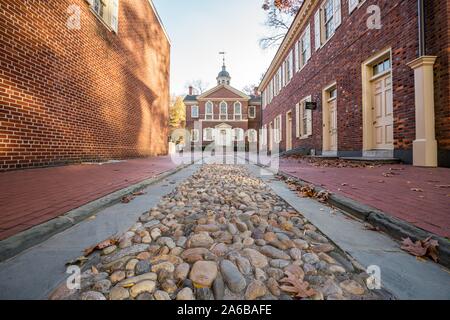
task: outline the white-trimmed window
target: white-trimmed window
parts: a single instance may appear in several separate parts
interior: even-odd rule
[[[311,101],[311,96],[309,96],[296,105],[296,136],[301,139],[306,138],[312,135],[312,110],[306,108],[306,103]]]
[[[278,79],[278,90],[277,95],[280,92],[283,86],[283,79],[282,81],[283,75],[283,69],[281,65],[278,71],[279,74]]]
[[[341,0],[325,0],[319,9],[315,14],[314,19],[315,41],[315,45],[316,51],[331,38],[335,34],[336,30],[341,24]]]
[[[390,57],[387,58],[374,65],[373,66],[373,76],[376,76],[382,74],[391,70],[391,62]]]
[[[102,21],[105,25],[116,33],[118,32],[118,27],[119,5],[119,0],[86,0],[89,4],[93,13]]]
[[[299,57],[298,58],[299,62],[298,69],[299,70],[305,66],[310,59],[311,57],[311,37],[310,26],[309,24],[300,38],[298,45],[298,53]]]
[[[214,118],[214,104],[210,101],[208,101],[205,105],[205,120],[213,120]]]
[[[198,129],[192,129],[191,132],[191,141],[195,143],[198,142],[199,142],[200,138],[200,133]]]
[[[214,129],[210,128],[205,128],[203,134],[203,140],[206,141],[213,141],[214,139]]]
[[[293,77],[294,69],[294,53],[292,49],[289,53],[287,60],[286,59],[287,65],[287,83],[289,83]]]
[[[238,121],[242,120],[242,106],[241,102],[238,101],[234,103],[234,120],[238,120]]]
[[[191,117],[194,118],[199,118],[199,107],[198,105],[194,105],[192,106],[191,107]]]
[[[224,101],[223,100],[220,104],[220,120],[228,120],[228,104]]]
[[[279,143],[282,141],[282,116],[280,115],[274,119],[274,142]]]
[[[268,135],[267,125],[265,125],[262,128],[261,132],[260,130],[260,140],[262,145],[265,146],[267,145],[268,140],[267,133]]]
[[[256,118],[256,107],[254,106],[249,106],[249,118],[253,119]]]
[[[349,11],[350,15],[356,8],[359,8],[357,7],[365,1],[366,0],[349,0]]]
[[[247,135],[249,143],[256,143],[258,142],[258,138],[257,131],[254,129],[250,129],[247,131]]]
[[[240,128],[234,128],[233,131],[233,140],[239,142],[244,140],[244,130]]]

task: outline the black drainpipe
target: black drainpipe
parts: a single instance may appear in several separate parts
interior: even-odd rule
[[[418,0],[418,22],[419,42],[419,57],[423,56],[426,54],[425,49],[425,20],[424,15],[425,17],[424,6],[424,1],[422,0]]]

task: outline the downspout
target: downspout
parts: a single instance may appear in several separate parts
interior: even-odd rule
[[[424,1],[422,0],[418,0],[418,23],[419,43],[419,57],[425,56],[426,52],[425,47],[426,49],[425,42],[425,22]]]

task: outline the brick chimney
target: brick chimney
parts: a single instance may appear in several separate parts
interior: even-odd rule
[[[189,86],[189,95],[191,95],[192,97],[193,93],[193,86]]]
[[[259,96],[260,95],[258,89],[258,88],[256,85],[254,88],[254,94],[255,96]]]

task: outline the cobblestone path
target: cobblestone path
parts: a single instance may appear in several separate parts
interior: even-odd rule
[[[366,274],[361,272],[322,234],[299,213],[290,207],[260,180],[252,176],[244,166],[206,165],[146,214],[126,233],[121,236],[118,244],[103,249],[100,262],[82,275],[82,289],[64,299],[102,300],[106,299],[117,300],[131,299],[144,300],[188,300],[281,299],[285,300],[298,299],[333,300],[352,299],[376,299],[381,298],[365,286]]]

